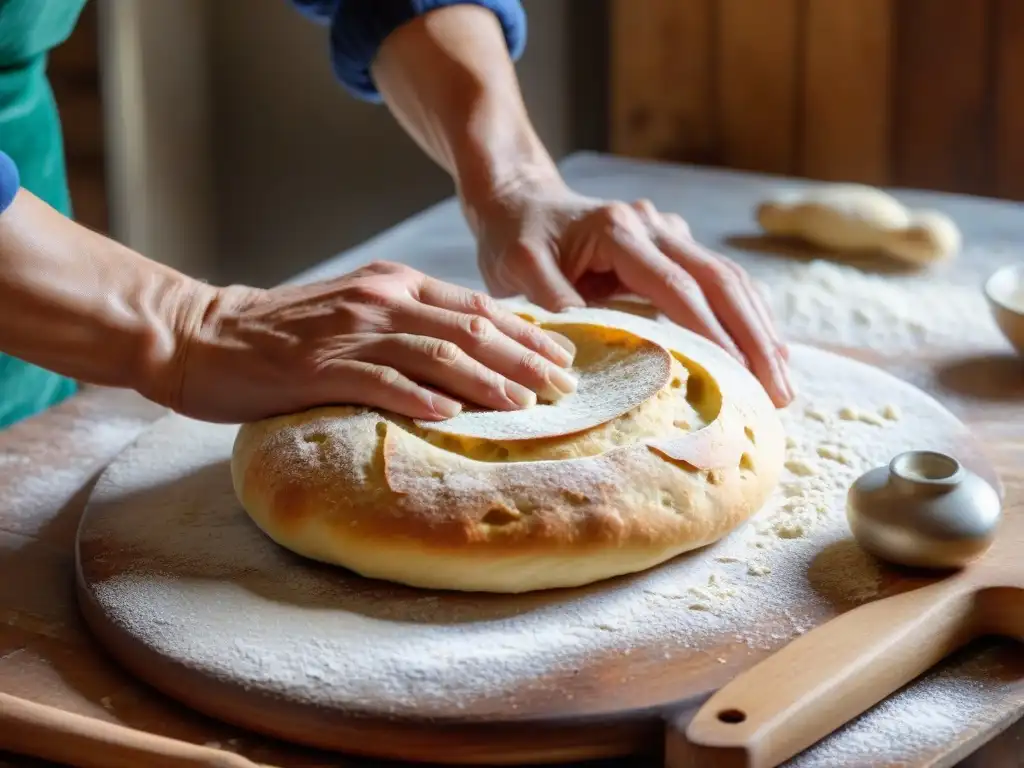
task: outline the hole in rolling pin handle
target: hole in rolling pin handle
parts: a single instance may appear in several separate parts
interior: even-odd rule
[[[735,724],[744,722],[746,719],[746,715],[743,711],[736,709],[726,709],[717,713],[717,719],[724,723]]]

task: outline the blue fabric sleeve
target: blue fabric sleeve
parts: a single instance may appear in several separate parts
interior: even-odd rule
[[[369,102],[380,103],[381,97],[371,77],[370,66],[385,38],[394,30],[416,17],[446,6],[469,3],[489,9],[496,15],[502,27],[511,57],[516,60],[521,56],[526,45],[527,29],[526,16],[520,0],[290,0],[304,15],[318,23],[329,26],[331,62],[336,76],[346,89],[356,97]]]
[[[0,214],[2,214],[12,203],[20,187],[20,176],[16,165],[12,159],[4,152],[0,150]]]

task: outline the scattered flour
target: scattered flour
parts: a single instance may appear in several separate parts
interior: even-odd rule
[[[504,716],[530,693],[587,675],[595,658],[657,648],[668,660],[699,655],[724,643],[769,650],[812,628],[821,617],[877,597],[884,581],[880,567],[851,542],[845,520],[845,490],[860,473],[909,448],[956,451],[959,425],[933,401],[896,379],[859,363],[796,346],[792,356],[799,400],[782,413],[791,443],[787,468],[772,499],[750,522],[719,543],[646,572],[585,588],[515,596],[434,593],[365,580],[338,569],[302,561],[274,544],[254,526],[233,497],[228,465],[235,428],[172,417],[161,422],[115,462],[96,486],[93,510],[81,536],[87,550],[111,553],[87,564],[96,598],[110,619],[158,653],[180,659],[209,677],[314,705],[412,715],[454,716],[470,705],[480,715]],[[834,418],[843,409],[875,413],[881,402],[899,408],[900,420],[884,419],[878,424]],[[965,694],[952,684],[938,687],[931,706],[961,708]],[[706,661],[724,681],[730,673],[709,654]],[[645,680],[628,678],[621,685],[643,686]],[[823,421],[804,416],[809,410],[828,416]]]
[[[874,274],[850,265],[823,260],[805,263],[775,264],[755,277],[784,334],[796,340],[810,340],[852,347],[869,347],[885,353],[918,349],[923,346],[972,348],[1000,347],[1006,344],[993,320],[978,282],[951,275],[945,279],[932,273],[923,278],[918,274]],[[969,249],[957,257],[963,260],[972,259]]]
[[[51,517],[40,510],[62,509],[73,495],[89,482],[94,474],[113,458],[149,425],[149,419],[112,416],[98,423],[90,419],[66,419],[60,426],[62,438],[72,450],[66,450],[61,464],[44,475],[31,470],[39,464],[51,464],[48,454],[51,445],[35,441],[26,442],[23,452],[0,454],[0,475],[3,479],[5,506],[0,526],[4,530],[31,536],[41,535],[40,527],[49,524]]]
[[[968,713],[972,713],[971,726],[978,727],[978,714],[982,713],[986,725],[995,725],[1002,715],[1002,710],[992,706],[993,698],[1009,690],[1011,683],[994,674],[1000,670],[994,649],[990,648],[957,665],[944,665],[937,674],[925,677],[913,686],[900,690],[827,739],[811,747],[785,764],[786,768],[867,768],[875,766],[913,766],[922,764],[921,756],[955,740],[964,733]]]

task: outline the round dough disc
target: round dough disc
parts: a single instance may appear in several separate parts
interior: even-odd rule
[[[783,466],[785,435],[773,405],[756,378],[719,347],[677,326],[609,309],[579,309],[553,314],[519,300],[506,303],[536,324],[569,337],[577,346],[578,394],[516,413],[470,412],[440,424],[429,424],[362,407],[325,407],[241,426],[234,445],[231,470],[235,492],[251,519],[279,545],[311,559],[340,565],[362,575],[422,588],[513,593],[581,585],[648,568],[724,537],[756,512],[774,490]]]

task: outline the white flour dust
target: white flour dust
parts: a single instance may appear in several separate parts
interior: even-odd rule
[[[112,416],[101,422],[85,419],[65,419],[60,426],[65,449],[59,466],[52,466],[44,475],[32,470],[39,464],[52,465],[49,444],[32,441],[25,444],[23,452],[0,454],[0,475],[4,481],[3,529],[30,536],[40,535],[40,526],[48,525],[52,517],[44,511],[61,509],[101,468],[145,429],[149,422],[142,418]]]
[[[968,722],[975,728],[984,725],[994,725],[1003,717],[1003,710],[992,705],[994,698],[1007,691],[1013,684],[992,673],[1000,669],[994,649],[987,649],[959,665],[945,667],[939,672],[895,693],[827,739],[821,741],[785,764],[786,768],[870,768],[878,765],[911,767],[921,764],[921,756],[955,740],[962,735]],[[984,724],[979,722],[979,713],[983,713]]]
[[[788,467],[774,497],[751,522],[715,546],[644,573],[583,589],[507,597],[431,593],[355,578],[338,569],[313,565],[288,554],[257,530],[235,501],[227,468],[234,428],[167,418],[115,463],[96,491],[103,513],[86,529],[85,544],[101,539],[131,565],[96,584],[96,596],[110,616],[149,646],[215,676],[227,676],[252,688],[325,705],[387,707],[395,714],[453,714],[472,704],[475,712],[508,713],[531,688],[574,675],[598,654],[628,654],[640,648],[659,647],[667,661],[731,642],[768,650],[811,628],[813,613],[843,610],[878,595],[883,572],[849,540],[844,511],[845,489],[858,474],[911,447],[953,451],[958,425],[932,401],[894,378],[853,362],[796,347],[793,358],[800,397],[783,415],[789,435]]]
[[[758,284],[784,333],[794,339],[820,341],[852,347],[869,347],[882,352],[899,352],[923,347],[998,347],[1005,343],[994,321],[979,284],[960,275],[944,278],[894,274],[873,274],[849,265],[819,260],[806,263],[776,265],[758,275]],[[959,258],[970,259],[972,253],[966,252]]]

